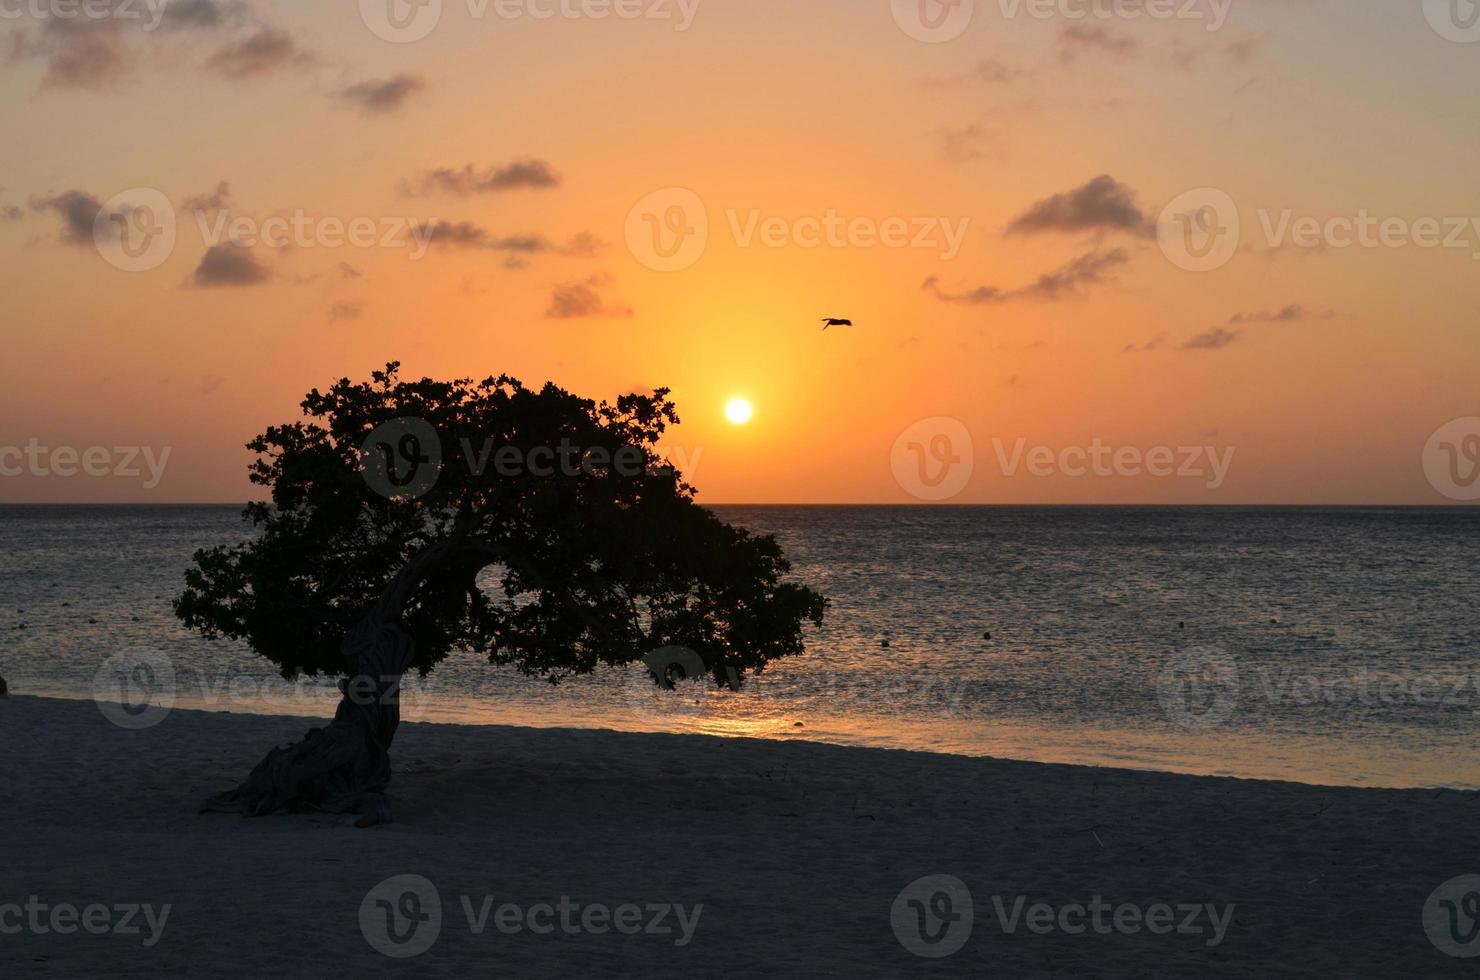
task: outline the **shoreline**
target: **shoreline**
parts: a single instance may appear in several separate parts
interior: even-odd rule
[[[1424,932],[1425,903],[1442,884],[1478,869],[1469,852],[1475,792],[1339,787],[1084,767],[795,741],[566,729],[407,723],[393,748],[392,824],[356,831],[345,817],[310,814],[253,819],[196,813],[200,800],[241,780],[265,754],[323,719],[176,710],[153,728],[124,731],[88,702],[18,696],[0,702],[0,743],[8,753],[0,793],[0,836],[9,843],[0,907],[36,896],[51,903],[169,903],[172,915],[152,947],[124,936],[0,936],[0,971],[40,975],[219,976],[272,972],[286,976],[450,974],[495,968],[523,976],[833,972],[888,977],[925,968],[950,976],[1055,974],[1243,976],[1269,972],[1352,976],[1439,975],[1468,964],[1440,953]],[[692,940],[587,929],[543,935],[475,928],[479,908],[552,904],[564,897],[584,906],[668,903],[689,910]],[[440,939],[420,957],[392,960],[373,944],[359,910],[379,886],[411,874],[434,885],[442,906]],[[960,883],[975,908],[970,937],[950,956],[924,960],[906,945],[911,921],[890,911],[913,887],[941,876]],[[1032,931],[1012,908],[1089,908],[1100,899],[1152,922],[1162,906],[1207,908],[1222,931]]]
[[[744,729],[755,724],[756,719],[670,715],[622,715],[603,710],[549,712],[538,706],[502,702],[491,704],[463,696],[449,702],[418,696],[407,700],[415,709],[403,713],[402,729],[411,725],[599,733],[673,735],[791,744],[798,742],[849,748],[1088,769],[1289,784],[1316,788],[1478,792],[1480,787],[1459,782],[1365,782],[1355,777],[1342,782],[1292,763],[1279,770],[1249,771],[1245,759],[1267,745],[1240,735],[1219,735],[1221,741],[1241,746],[1240,759],[1229,759],[1215,771],[1170,757],[1160,760],[1145,759],[1163,746],[1145,742],[1135,749],[1101,750],[1102,758],[1083,759],[1089,741],[1125,746],[1138,734],[1129,730],[1033,728],[1016,722],[1006,723],[1015,736],[994,746],[940,747],[910,743],[914,734],[962,728],[975,733],[981,720],[948,718],[901,727],[897,720],[889,733],[868,730],[870,719],[820,718],[808,715],[806,724],[796,726],[792,715],[769,716],[760,735]],[[325,685],[316,692],[322,697],[323,714],[308,713],[316,695],[302,692],[233,703],[233,707],[182,695],[171,711],[298,720],[311,724],[329,721],[339,694]],[[89,694],[58,689],[45,689],[24,695],[38,699],[97,703]],[[1199,737],[1190,732],[1181,734],[1186,740]]]
[[[909,743],[917,732],[937,732],[958,727],[975,732],[980,719],[944,719],[901,727],[897,721],[889,733],[868,730],[869,719],[815,718],[795,728],[792,715],[769,717],[761,734],[743,729],[755,725],[756,719],[671,715],[621,715],[605,710],[550,712],[536,706],[506,703],[490,704],[464,696],[449,703],[417,696],[407,702],[415,708],[404,713],[401,727],[416,726],[689,736],[727,740],[751,740],[781,744],[802,743],[868,750],[1099,770],[1289,784],[1316,788],[1478,792],[1480,786],[1451,782],[1371,783],[1355,779],[1340,782],[1292,764],[1282,770],[1250,771],[1231,758],[1218,771],[1168,758],[1161,763],[1143,758],[1163,747],[1145,742],[1136,749],[1102,750],[1102,758],[1083,759],[1085,744],[1092,740],[1123,746],[1138,734],[1129,730],[1032,728],[1018,723],[1008,723],[1014,737],[995,746],[941,747]],[[310,725],[329,721],[339,694],[325,685],[316,694],[301,692],[247,701],[220,699],[234,706],[186,696],[179,697],[171,711],[300,721]],[[85,693],[56,689],[12,696],[96,704],[96,699]],[[1222,741],[1241,745],[1241,760],[1261,747],[1261,743],[1243,736],[1222,735]],[[322,696],[322,714],[308,713],[316,696]]]

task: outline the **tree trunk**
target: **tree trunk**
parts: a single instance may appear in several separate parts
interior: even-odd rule
[[[272,750],[237,789],[207,799],[200,812],[229,812],[252,816],[305,811],[360,814],[356,826],[365,827],[390,822],[390,808],[385,794],[391,775],[389,751],[400,721],[401,680],[414,661],[415,648],[411,634],[401,625],[402,612],[418,587],[434,572],[473,553],[490,561],[497,555],[486,546],[469,540],[468,529],[460,525],[450,536],[427,547],[397,573],[378,600],[344,639],[341,647],[349,677],[340,681],[341,700],[330,725],[310,730],[301,742]]]
[[[252,817],[283,812],[317,811],[361,814],[356,826],[371,826],[391,820],[388,802],[384,795],[391,776],[389,753],[400,719],[400,682],[414,655],[411,637],[398,622],[386,620],[379,606],[345,636],[343,647],[347,662],[355,666],[350,677],[340,682],[341,699],[332,722],[327,727],[311,729],[300,742],[272,750],[237,789],[208,799],[201,812],[233,812]]]

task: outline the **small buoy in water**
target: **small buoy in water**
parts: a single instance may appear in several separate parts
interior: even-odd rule
[[[992,636],[991,632],[984,632],[983,637],[984,640],[991,640]]]
[[[89,624],[96,624],[97,622],[98,621],[94,618],[89,618],[88,621]]]
[[[8,686],[3,677],[0,677],[0,698],[8,697]]]
[[[1179,621],[1179,629],[1185,629],[1185,621]]]
[[[881,646],[886,649],[890,647],[890,640],[886,638],[881,641]]]
[[[800,728],[804,726],[802,722],[798,721],[799,722],[794,723],[794,727]]]
[[[1278,625],[1279,621],[1277,618],[1271,618],[1270,623],[1274,625]]]

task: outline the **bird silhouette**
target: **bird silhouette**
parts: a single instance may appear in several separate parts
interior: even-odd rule
[[[851,319],[833,318],[820,318],[824,324],[823,331],[834,326],[846,326],[850,327],[854,325]]]

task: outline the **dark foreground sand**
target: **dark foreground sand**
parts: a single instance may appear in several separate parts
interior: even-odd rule
[[[408,725],[398,737],[394,824],[365,832],[326,815],[249,820],[195,814],[200,798],[236,783],[274,742],[293,740],[311,723],[303,720],[176,711],[155,727],[133,732],[108,723],[94,703],[18,697],[0,702],[0,977],[668,976],[1439,976],[1472,973],[1480,961],[1445,956],[1425,934],[1424,905],[1438,885],[1480,869],[1480,806],[1475,793],[1341,789],[1043,765],[823,745],[606,732]],[[969,934],[963,895],[935,881],[895,900],[914,880],[935,874],[957,877],[972,896]],[[1044,932],[1027,928],[1030,906],[1052,906]],[[429,948],[413,958],[391,959],[376,948],[406,953],[435,933]],[[957,944],[954,954],[933,960],[908,951],[906,941],[934,953]],[[404,875],[422,875],[436,892],[404,879],[371,894],[384,880]],[[1010,917],[1021,896],[1022,912],[1009,934],[996,907]]]

